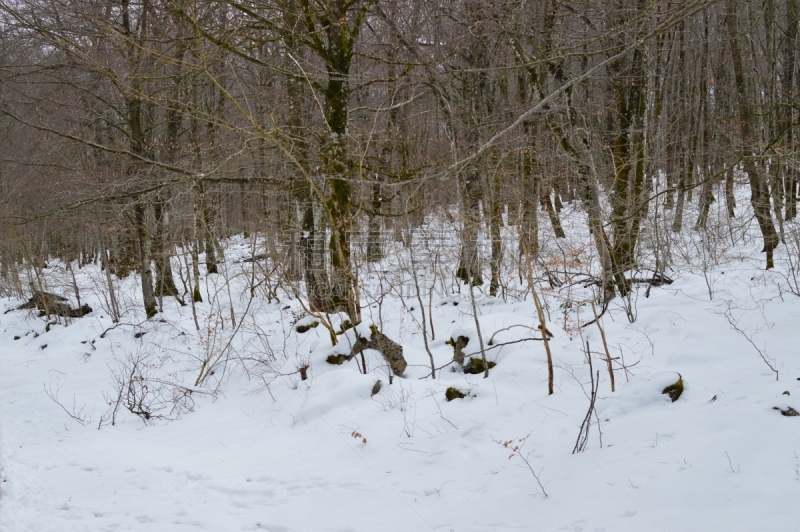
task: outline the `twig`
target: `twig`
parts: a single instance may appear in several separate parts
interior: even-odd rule
[[[612,363],[612,360],[607,343],[605,332],[598,315],[597,315],[595,303],[592,300],[591,305],[595,317],[595,321],[599,330],[606,357],[607,367],[610,379],[611,393],[615,392],[615,380]],[[588,340],[587,342],[587,352],[588,350]]]
[[[502,347],[508,345],[519,343],[527,341],[543,341],[543,338],[525,338],[503,343],[491,345],[491,346],[484,349],[484,351],[489,351],[496,348]],[[465,354],[465,357],[472,356],[476,355],[480,353],[480,351],[476,351],[476,352]]]
[[[537,473],[529,461],[530,452],[523,456],[521,452],[531,433],[517,440],[512,440],[504,441],[492,440],[503,448],[513,451],[508,458],[509,460],[516,456],[520,458],[529,470],[535,479],[544,496],[548,496],[540,479],[540,475],[543,468]],[[515,441],[519,444],[515,446]]]
[[[539,476],[544,469],[540,469],[538,475],[531,465],[528,458],[531,453],[526,454],[528,455],[523,456],[522,454],[518,454],[519,458],[523,461],[535,479],[544,496],[549,497],[545,490],[544,486],[541,481]]]
[[[779,372],[770,361],[762,349],[757,346],[750,335],[749,335],[743,330],[738,327],[738,320],[734,321],[731,311],[730,303],[728,303],[728,307],[724,313],[724,315],[731,326],[734,330],[745,338],[753,347],[758,353],[766,365],[775,373],[776,381],[779,380]]]
[[[736,473],[741,472],[739,466],[737,466],[737,469],[734,469],[732,463],[731,459],[728,452],[724,452],[728,460],[731,474],[732,473]]]
[[[433,399],[436,404],[440,414],[441,419],[442,419],[451,425],[454,429],[458,430],[458,427],[453,423],[449,420],[443,416],[441,408],[432,391],[430,393],[431,398]]]
[[[501,332],[507,331],[515,327],[520,327],[525,328],[531,330],[537,330],[533,327],[520,324],[515,324],[498,330],[493,333],[488,342],[488,345],[492,346],[495,336]]]
[[[58,396],[58,392],[53,393],[51,389],[45,386],[45,392],[48,397],[62,408],[66,414],[81,425],[84,426],[92,422],[91,417],[86,414],[85,407],[77,409],[75,396],[73,394],[73,402],[72,409],[68,410],[59,400]]]

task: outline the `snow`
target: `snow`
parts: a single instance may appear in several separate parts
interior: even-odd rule
[[[329,353],[348,353],[357,330],[343,331],[335,348],[324,325],[298,335],[294,326],[311,323],[298,302],[281,293],[281,302],[250,298],[240,257],[249,252],[246,240],[226,242],[230,287],[222,274],[203,279],[197,331],[191,308],[165,299],[164,312],[146,321],[137,298],[135,276],[117,282],[125,315],[115,328],[103,297],[104,273],[92,264],[76,271],[83,299],[95,309],[91,315],[50,325],[30,311],[0,313],[0,528],[3,532],[130,530],[410,531],[569,530],[573,531],[796,530],[796,502],[800,489],[800,418],[783,416],[774,407],[800,409],[799,298],[788,291],[786,262],[779,256],[776,271],[762,271],[756,238],[738,255],[723,249],[704,267],[685,262],[672,273],[674,284],[638,290],[628,309],[637,318],[631,323],[620,299],[602,317],[610,355],[615,359],[617,391],[611,393],[603,344],[597,326],[576,327],[594,317],[577,293],[569,306],[558,290],[543,290],[555,366],[555,393],[548,397],[545,350],[541,341],[514,341],[538,335],[538,319],[530,297],[479,298],[480,323],[489,358],[498,362],[488,379],[444,368],[431,380],[416,296],[363,299],[366,318],[357,333],[369,338],[371,324],[402,344],[409,369],[390,385],[388,367],[376,351],[366,350],[367,374],[360,373],[360,357],[338,366],[324,362]],[[100,423],[113,393],[113,376],[130,355],[139,355],[149,378],[177,383],[192,391],[185,409],[148,422],[121,408],[115,425]],[[429,342],[437,367],[450,362],[453,348],[444,341],[462,335],[470,338],[467,355],[479,349],[468,297],[441,294],[431,300],[436,339]],[[599,395],[585,453],[571,453],[589,405],[590,381],[584,348],[587,340],[600,378]],[[73,297],[63,266],[54,261],[47,271],[54,291]],[[686,389],[675,403],[660,392],[681,376]],[[215,374],[196,384],[201,360],[209,360]],[[443,394],[452,385],[469,396],[447,403]],[[0,310],[14,309],[23,299],[0,299]],[[758,347],[778,371],[778,378],[757,352]],[[373,398],[369,393],[378,378],[384,386]],[[301,380],[297,369],[308,363],[308,380]],[[331,316],[336,331],[345,317]]]

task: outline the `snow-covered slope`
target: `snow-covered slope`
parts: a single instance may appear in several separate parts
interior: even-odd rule
[[[631,324],[618,300],[602,318],[609,351],[614,358],[616,391],[611,393],[599,328],[575,326],[590,319],[591,308],[546,291],[555,368],[555,395],[547,396],[546,355],[541,341],[529,340],[538,321],[530,297],[479,298],[479,319],[488,359],[497,362],[488,379],[444,368],[431,380],[416,297],[364,298],[365,316],[403,345],[409,368],[390,384],[386,365],[375,351],[366,352],[367,375],[360,373],[360,358],[334,366],[324,360],[335,350],[323,325],[298,335],[295,328],[302,306],[282,293],[280,302],[248,297],[246,264],[235,260],[247,251],[243,240],[228,248],[230,287],[222,274],[204,279],[204,302],[197,305],[198,332],[191,309],[167,300],[162,314],[146,322],[137,306],[134,277],[119,282],[125,314],[116,328],[104,307],[103,274],[91,265],[77,272],[83,299],[95,309],[89,316],[50,325],[27,310],[0,314],[0,530],[8,532],[131,530],[410,531],[587,530],[642,531],[783,531],[797,529],[800,484],[800,417],[787,417],[774,407],[800,409],[800,298],[786,292],[782,274],[762,271],[750,260],[729,258],[710,268],[676,270],[674,284],[652,288],[646,299],[643,285],[632,301],[637,319]],[[435,337],[429,344],[438,367],[452,360],[449,336],[468,335],[467,354],[479,351],[469,299],[438,293],[431,299]],[[121,407],[112,426],[108,414],[117,399],[114,383],[134,359],[140,371],[164,396],[163,419],[144,420]],[[589,404],[590,374],[583,348],[588,340],[601,381],[585,453],[572,453]],[[681,376],[685,391],[674,404],[661,390]],[[203,359],[216,360],[215,373],[198,385],[196,380]],[[452,385],[467,396],[447,403],[444,390]],[[339,337],[338,352],[347,352],[352,330]],[[23,301],[4,299],[0,311],[15,308]],[[307,363],[309,380],[301,381],[297,369]],[[53,287],[64,272],[52,265]],[[384,381],[379,394],[369,395],[377,379]],[[184,411],[170,410],[176,398]]]

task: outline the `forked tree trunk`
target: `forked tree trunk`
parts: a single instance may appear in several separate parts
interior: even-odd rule
[[[555,208],[551,197],[552,187],[548,186],[540,186],[541,191],[539,195],[540,202],[542,206],[547,213],[555,236],[558,238],[566,238],[566,236],[558,215],[558,209]]]
[[[587,213],[588,228],[594,240],[600,261],[601,270],[600,275],[600,286],[603,304],[608,304],[615,296],[618,289],[623,296],[628,293],[629,287],[625,278],[617,267],[610,241],[604,229],[602,208],[600,199],[599,178],[588,150],[588,140],[577,137],[573,139],[568,138],[557,123],[551,123],[551,127],[561,135],[560,143],[564,153],[568,155],[576,166],[577,181],[580,188],[583,203]]]

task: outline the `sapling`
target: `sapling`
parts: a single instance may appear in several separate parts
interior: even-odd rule
[[[542,336],[547,358],[548,378],[548,395],[554,394],[554,378],[553,361],[547,332],[545,314],[535,286],[532,264],[530,260],[526,259],[524,261],[525,266],[524,271],[536,310],[539,321],[539,326]],[[523,249],[523,254],[527,256],[526,250]]]
[[[512,451],[508,458],[510,460],[516,457],[523,461],[525,467],[529,470],[536,481],[538,486],[545,498],[548,497],[543,484],[540,477],[543,468],[537,473],[530,462],[530,456],[532,452],[523,455],[522,450],[531,434],[530,432],[529,434],[516,440],[508,440],[506,441],[492,440],[505,449]]]
[[[610,380],[611,392],[615,392],[615,381],[612,363],[612,358],[610,354],[606,339],[605,332],[597,313],[594,301],[592,301],[591,305],[595,318],[595,323],[599,330],[606,357],[607,368]],[[587,342],[587,351],[588,349],[588,340]]]
[[[413,241],[409,245],[409,254],[412,277],[414,283],[415,291],[421,314],[421,321],[424,346],[429,358],[432,379],[436,379],[436,370],[433,355],[429,347],[427,326],[426,319],[426,312],[422,297],[415,260],[414,247],[415,245]],[[405,218],[407,230],[411,235],[411,227],[408,214],[408,198],[406,201]],[[408,197],[413,196],[413,194]]]
[[[595,412],[595,406],[599,384],[599,370],[595,376],[592,365],[591,354],[587,341],[586,348],[587,357],[589,368],[589,372],[591,380],[591,385],[589,399],[589,407],[580,427],[578,437],[571,454],[583,452],[587,447],[592,416]]]

